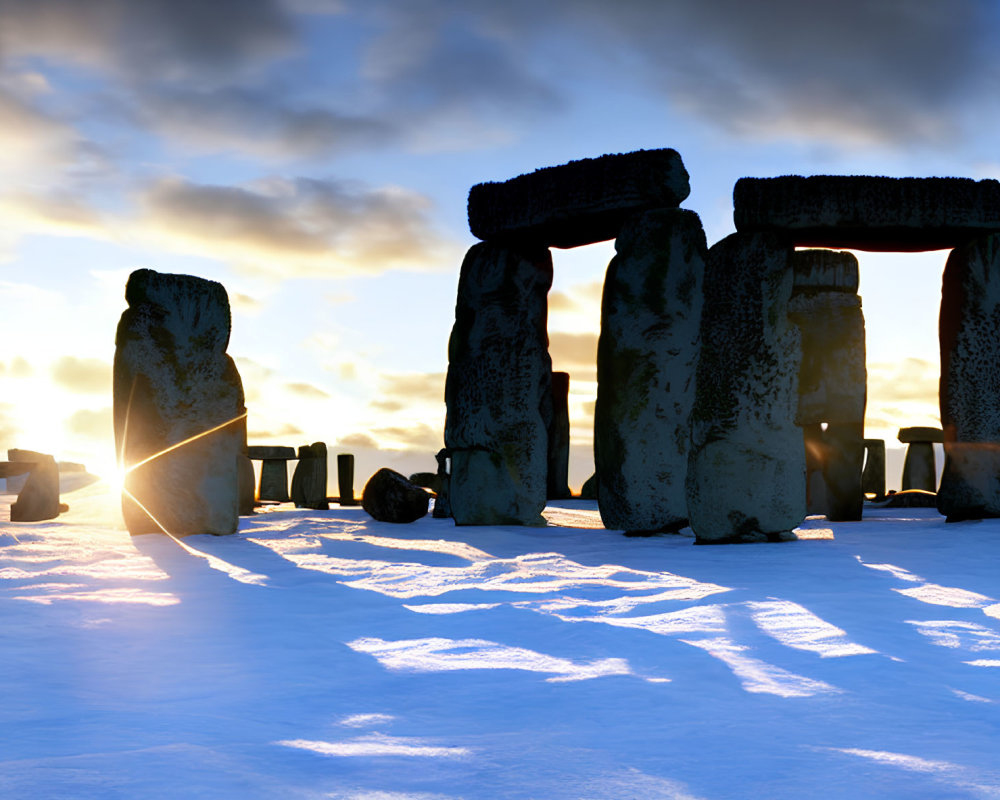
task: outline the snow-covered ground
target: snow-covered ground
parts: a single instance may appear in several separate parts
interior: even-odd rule
[[[549,528],[461,528],[429,517],[405,526],[374,523],[359,507],[322,512],[283,510],[244,519],[233,537],[131,537],[114,525],[97,485],[64,495],[72,510],[51,523],[0,524],[0,796],[7,798],[329,798],[416,800],[467,798],[1000,798],[1000,520],[948,525],[932,510],[872,510],[860,524],[807,520],[800,542],[698,548],[684,535],[633,540],[600,528],[595,504],[576,500],[548,509]]]

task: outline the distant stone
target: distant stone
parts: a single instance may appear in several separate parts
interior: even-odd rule
[[[548,428],[548,476],[547,495],[548,499],[566,499],[572,496],[568,483],[568,473],[570,438],[570,427],[568,401],[570,374],[565,372],[552,372],[551,383],[552,413]]]
[[[327,448],[324,442],[316,442],[311,445],[300,446],[298,452],[298,463],[293,474],[291,488],[291,500],[297,508],[307,508],[315,510],[329,510],[327,491],[328,468],[327,461]]]
[[[469,227],[472,233],[481,240],[567,248],[616,238],[623,223],[630,217],[645,210],[677,207],[690,193],[688,174],[678,153],[671,149],[656,149],[586,159],[546,168],[500,183],[484,183],[471,187],[468,200]]]
[[[246,441],[244,394],[237,367],[226,353],[230,331],[230,313],[227,295],[221,284],[192,276],[164,274],[145,269],[132,272],[125,289],[128,306],[118,325],[114,366],[114,423],[116,446],[128,471],[122,512],[132,535],[165,530],[178,537],[193,534],[231,534],[238,528],[240,456],[245,453]]]
[[[944,433],[942,429],[931,427],[908,427],[906,428],[901,428],[898,433],[898,440],[902,443],[926,442],[931,443],[944,443]]]
[[[251,459],[247,456],[241,455],[237,457],[239,462],[238,470],[239,486],[239,507],[238,512],[239,516],[254,515],[255,499],[255,473]]]
[[[787,315],[793,280],[789,262],[792,247],[783,239],[769,234],[736,234],[722,240],[708,250],[701,329],[702,345],[698,367],[696,397],[692,413],[692,440],[687,479],[687,504],[691,526],[699,543],[782,540],[795,537],[792,531],[805,517],[805,467],[802,431],[795,425],[801,335]]]
[[[883,500],[886,494],[886,451],[884,439],[864,439],[864,444],[866,451],[866,456],[862,476],[862,491],[864,495],[872,494],[874,502]]]
[[[895,178],[860,176],[787,176],[774,178],[743,178],[737,182],[734,191],[734,220],[739,232],[780,232],[788,236],[796,245],[867,250],[904,252],[942,249],[960,246],[972,238],[1000,230],[1000,184],[995,180],[976,181],[964,178]]]
[[[8,459],[13,462],[30,462],[31,466],[26,480],[10,510],[10,521],[15,522],[31,522],[47,520],[56,518],[60,512],[58,467],[53,456],[26,450],[12,449],[8,451]]]
[[[598,498],[597,476],[596,473],[585,481],[581,488],[579,497],[580,499],[597,500]]]
[[[650,532],[678,530],[686,525],[688,517],[685,485],[690,435],[689,415],[695,398],[695,375],[698,362],[703,281],[707,248],[700,220],[694,212],[677,209],[651,211],[631,219],[622,230],[605,280],[597,361],[598,384],[594,428],[595,467],[601,489],[598,500],[603,523],[607,529]]]
[[[337,468],[339,496],[336,501],[342,506],[356,506],[361,503],[354,497],[354,469],[355,463],[354,454],[337,454]]]
[[[273,459],[292,460],[297,458],[297,454],[294,447],[286,446],[267,446],[255,445],[247,448],[249,458],[256,460],[264,460]]]
[[[892,508],[934,508],[937,504],[937,495],[933,492],[916,489],[890,493],[883,507]]]
[[[541,513],[545,505],[548,469],[548,422],[551,418],[551,361],[548,353],[547,318],[547,294],[552,282],[552,257],[544,246],[525,250],[486,243],[472,246],[462,266],[456,308],[456,318],[449,344],[449,365],[445,391],[447,407],[445,443],[451,458],[450,505],[456,524],[500,525],[505,524],[546,525]]]
[[[935,492],[937,483],[936,460],[932,442],[916,441],[908,445],[905,457],[901,485],[903,490],[920,490],[930,492]]]
[[[412,483],[423,488],[431,490],[435,494],[439,494],[442,483],[441,477],[437,473],[427,472],[419,472],[410,475],[408,480]]]
[[[410,523],[424,516],[428,511],[430,495],[422,488],[411,482],[399,473],[387,468],[382,468],[371,477],[364,488],[362,496],[362,507],[375,521],[397,523]]]
[[[1000,236],[988,236],[951,252],[944,271],[940,320],[941,381],[939,394],[945,457],[937,508],[951,521],[1000,516],[1000,339],[997,332],[1000,315]]]
[[[439,488],[434,502],[432,514],[434,518],[451,518],[452,514],[450,502],[450,475],[449,468],[450,454],[447,448],[442,448],[436,453],[435,457],[438,467],[437,475],[439,482]]]

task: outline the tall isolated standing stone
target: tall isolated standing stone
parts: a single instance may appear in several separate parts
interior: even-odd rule
[[[128,470],[122,502],[126,525],[132,535],[164,530],[175,536],[234,533],[238,526],[240,457],[246,453],[246,413],[242,383],[234,362],[226,353],[230,332],[230,310],[226,292],[221,284],[192,276],[164,274],[145,269],[132,272],[124,292],[128,303],[117,328],[113,375],[114,437],[122,466]]]
[[[1000,516],[1000,233],[977,239],[951,253],[944,271],[939,325],[941,368],[939,399],[944,441],[945,462],[938,494],[938,510],[951,521]]]
[[[676,530],[688,523],[685,486],[689,445],[689,416],[694,399],[702,302],[702,286],[707,248],[700,220],[694,212],[677,209],[661,209],[634,216],[622,229],[605,279],[597,363],[598,388],[595,415],[594,451],[600,512],[605,528],[638,532]]]
[[[540,245],[515,247],[482,242],[470,248],[461,269],[454,327],[450,339],[446,392],[447,414],[444,439],[451,456],[450,505],[456,524],[506,524],[545,525],[541,512],[545,506],[548,469],[548,425],[552,412],[551,389],[551,363],[547,347],[547,294],[552,282],[552,259],[546,247]]]
[[[771,233],[747,234],[735,233],[708,249],[701,328],[702,344],[697,373],[696,399],[692,413],[692,447],[688,463],[687,496],[690,523],[699,543],[777,540],[794,537],[791,531],[805,517],[805,469],[802,433],[794,421],[798,405],[798,376],[800,361],[800,333],[787,316],[793,278],[789,263],[792,250],[788,241]]]
[[[810,468],[809,513],[823,513],[833,521],[861,520],[863,504],[861,481],[864,458],[864,421],[867,392],[865,327],[861,299],[857,294],[859,283],[858,261],[852,253],[827,250],[805,250],[792,253],[794,284],[788,314],[800,330],[802,355],[799,375],[797,423],[804,429],[807,463]]]
[[[570,443],[570,427],[568,401],[570,374],[565,372],[553,372],[551,382],[552,414],[548,430],[549,447],[548,460],[549,458],[547,495],[548,499],[567,499],[573,497],[568,482],[569,453]]]

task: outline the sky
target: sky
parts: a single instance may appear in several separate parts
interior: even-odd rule
[[[1000,8],[986,0],[850,0],[820,4],[773,0],[749,4],[734,0],[493,2],[301,0],[0,0],[0,341],[0,448],[25,446],[104,471],[112,465],[111,362],[127,276],[137,268],[196,275],[223,283],[233,306],[230,348],[245,383],[251,444],[327,443],[331,453],[355,452],[359,483],[380,466],[429,471],[443,442],[443,389],[459,266],[472,238],[464,211],[469,187],[580,158],[663,146],[678,150],[690,174],[692,195],[681,205],[700,214],[710,245],[732,232],[732,188],[738,177],[801,174],[1000,177],[997,147]],[[945,252],[859,255],[868,337],[869,405],[866,435],[890,440],[902,425],[937,425],[937,314]],[[572,487],[589,476],[601,281],[614,245],[607,243],[556,252],[549,325],[553,366],[571,373]]]

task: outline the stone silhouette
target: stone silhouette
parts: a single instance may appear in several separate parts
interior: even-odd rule
[[[545,505],[548,470],[548,425],[551,418],[551,362],[547,348],[547,293],[552,281],[552,258],[544,246],[523,249],[483,242],[471,248],[462,264],[454,325],[449,344],[449,365],[446,383],[447,414],[444,440],[451,457],[450,504],[456,524],[506,524],[545,525],[541,512]]]
[[[362,507],[374,519],[381,522],[404,523],[412,522],[426,515],[429,505],[430,495],[422,488],[411,482],[399,473],[387,468],[381,468],[370,478],[362,493]]]
[[[339,496],[337,500],[338,504],[342,506],[355,506],[361,503],[354,497],[354,474],[355,460],[353,454],[337,454],[337,461],[338,485]]]
[[[910,427],[900,429],[898,435],[899,442],[908,444],[902,478],[902,489],[935,492],[937,483],[936,462],[933,443],[943,443],[943,430],[929,427]]]
[[[688,174],[678,153],[671,149],[658,149],[582,160],[543,169],[500,183],[478,184],[470,189],[468,205],[469,226],[472,233],[481,240],[526,243],[567,248],[615,238],[624,222],[637,213],[656,208],[675,207],[690,194]]]
[[[866,495],[871,494],[874,501],[882,501],[886,495],[886,451],[884,439],[864,439],[866,455],[862,476],[862,492]]]
[[[295,448],[288,446],[260,446],[256,445],[248,447],[248,454],[251,459],[262,460],[258,497],[262,501],[286,502],[290,500],[287,461],[297,459],[297,454]]]
[[[660,209],[636,216],[622,229],[605,279],[597,363],[598,390],[595,413],[594,464],[601,488],[598,498],[602,520],[608,529],[648,532],[677,530],[687,524],[686,480],[690,425],[689,417],[695,394],[695,374],[698,358],[704,272],[707,248],[701,222],[695,213],[678,209]]]
[[[866,401],[865,330],[860,298],[857,294],[859,279],[857,259],[850,253],[825,250],[806,250],[794,252],[791,259],[794,279],[789,315],[800,330],[802,357],[799,371],[797,423],[803,427],[806,450],[809,513],[824,514],[833,521],[861,520],[863,502],[861,482],[864,453],[864,421]]]
[[[164,274],[145,269],[130,274],[125,293],[128,305],[118,325],[113,373],[113,401],[115,440],[121,463],[127,471],[122,511],[130,534],[165,531],[174,536],[234,533],[238,526],[240,457],[246,453],[245,397],[237,367],[226,353],[230,332],[230,313],[227,295],[221,284],[192,276]]]
[[[548,476],[547,495],[548,499],[566,499],[572,496],[568,484],[568,475],[570,436],[570,428],[568,399],[570,376],[565,372],[552,372],[551,379],[552,413],[548,429]]]
[[[316,442],[311,445],[300,446],[298,450],[298,461],[292,478],[290,498],[297,508],[306,508],[316,510],[329,510],[327,491],[328,468],[327,463],[327,448],[324,442]]]
[[[708,250],[701,329],[702,346],[698,365],[696,396],[691,416],[691,444],[687,480],[687,501],[690,523],[699,543],[762,541],[795,538],[791,531],[805,516],[805,460],[802,433],[794,421],[798,405],[798,376],[800,361],[800,333],[787,316],[792,288],[791,245],[776,235],[736,233],[724,239]]]
[[[60,512],[67,509],[60,504],[60,483],[58,466],[53,456],[32,451],[19,449],[10,449],[7,454],[10,464],[6,465],[4,477],[23,474],[27,475],[25,482],[20,488],[17,499],[10,507],[10,521],[15,522],[29,522],[42,521],[56,518]]]

